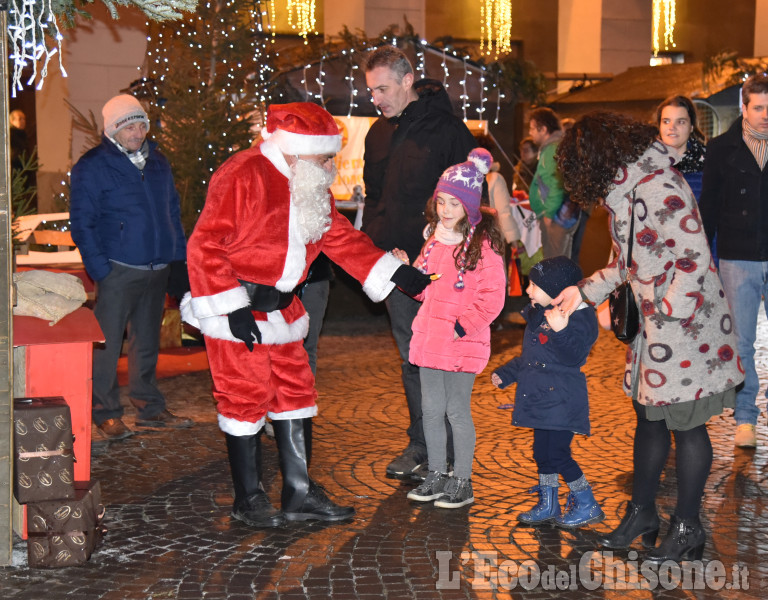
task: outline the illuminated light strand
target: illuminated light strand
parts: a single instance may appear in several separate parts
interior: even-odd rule
[[[418,68],[420,72],[422,80],[426,77],[425,66],[425,60],[424,45],[427,42],[423,40],[418,43],[416,51],[418,60]]]
[[[460,97],[462,101],[463,120],[467,122],[468,93],[467,95],[467,78],[469,74],[467,67],[467,58],[464,56],[463,61],[464,74],[462,79],[460,82],[463,91]]]
[[[511,44],[510,40],[512,20],[511,0],[482,0],[480,5],[481,17],[480,54],[497,58],[511,51]]]
[[[443,85],[446,90],[448,89],[448,81],[447,83],[449,72],[446,61],[446,52],[444,47],[442,50],[442,57],[443,79]]]
[[[290,26],[304,39],[304,45],[308,44],[308,37],[309,33],[317,33],[315,29],[316,24],[315,13],[315,0],[287,0],[288,21]]]
[[[480,84],[480,105],[476,110],[478,113],[478,118],[483,120],[483,115],[485,111],[485,101],[486,103],[485,92],[487,91],[485,75],[485,67],[483,67],[479,78]]]
[[[32,85],[39,74],[40,79],[36,89],[40,90],[43,85],[51,58],[58,55],[59,67],[63,77],[68,76],[62,64],[61,42],[62,38],[51,4],[51,0],[11,0],[8,9],[8,36],[10,47],[9,60],[13,61],[13,70],[11,90],[12,97],[16,97],[16,92],[24,89],[21,80],[23,69],[31,64],[33,73],[25,84]],[[46,30],[56,42],[55,46],[49,48],[45,42]],[[38,72],[38,62],[42,63]]]
[[[505,96],[501,91],[501,89],[497,87],[497,92],[496,113],[494,121],[494,125],[499,123],[500,109],[501,99],[506,97]]]
[[[653,48],[653,55],[657,56],[659,51],[661,51],[661,32],[662,24],[664,27],[664,50],[666,51],[676,46],[674,39],[674,30],[676,23],[676,4],[675,0],[653,0],[652,14],[653,22],[653,38],[652,42]]]
[[[315,97],[319,99],[322,106],[324,104],[324,95],[323,97],[324,89],[324,83],[323,78],[325,74],[323,70],[323,61],[324,57],[321,57],[318,69],[318,76],[315,80],[319,87],[319,93]]]

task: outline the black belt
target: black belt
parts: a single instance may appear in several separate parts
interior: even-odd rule
[[[282,292],[274,287],[237,279],[247,293],[250,300],[250,309],[262,312],[271,312],[275,310],[281,310],[286,308],[290,305],[294,298],[294,292]]]

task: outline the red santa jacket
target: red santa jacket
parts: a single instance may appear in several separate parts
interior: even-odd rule
[[[331,198],[331,227],[317,243],[305,244],[300,238],[297,225],[297,210],[290,200],[288,177],[290,170],[282,154],[274,144],[266,140],[257,147],[237,153],[222,165],[211,179],[205,205],[188,244],[187,255],[191,292],[183,299],[181,307],[184,320],[197,327],[207,336],[239,342],[230,332],[226,314],[250,304],[248,296],[238,279],[277,288],[282,292],[291,292],[306,276],[308,267],[321,251],[364,285],[363,289],[373,301],[382,301],[394,287],[390,277],[402,263],[393,256],[377,248],[366,235],[354,228],[344,216],[338,213]],[[295,298],[287,308],[266,313],[254,312],[264,344],[279,344],[302,340],[307,334],[308,318],[299,298]]]

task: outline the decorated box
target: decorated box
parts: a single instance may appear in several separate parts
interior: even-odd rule
[[[14,400],[14,494],[18,502],[22,504],[55,499],[70,499],[75,497],[73,440],[70,410],[64,399],[60,397],[50,398],[20,398]]]
[[[60,567],[81,564],[87,561],[104,534],[102,522],[105,510],[101,502],[100,482],[93,480],[89,482],[75,482],[75,499],[38,502],[27,504],[28,524],[28,537],[27,544],[29,567]]]

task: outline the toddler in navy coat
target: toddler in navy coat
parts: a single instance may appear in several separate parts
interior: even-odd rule
[[[581,268],[567,257],[558,256],[538,262],[529,273],[530,283],[526,290],[532,302],[522,312],[527,322],[521,355],[495,370],[491,375],[492,383],[501,390],[513,383],[517,383],[513,421],[514,426],[533,428],[533,453],[539,473],[539,484],[530,491],[539,494],[539,501],[532,509],[518,515],[518,521],[529,524],[553,522],[560,527],[573,528],[602,521],[605,517],[580,467],[572,457],[570,447],[574,434],[590,435],[588,395],[585,375],[580,371],[598,335],[598,324],[594,308],[584,302],[569,317],[551,304],[564,288],[577,284],[582,278]],[[558,500],[559,475],[566,481],[570,491],[565,511],[561,512]]]

